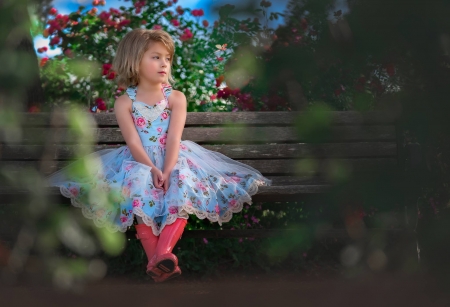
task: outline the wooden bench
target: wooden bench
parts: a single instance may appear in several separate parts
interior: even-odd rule
[[[318,196],[328,196],[322,199],[340,202],[339,198],[352,201],[352,186],[344,186],[341,182],[349,182],[349,179],[339,179],[343,172],[354,181],[381,176],[388,178],[400,189],[404,189],[407,175],[404,162],[408,158],[402,145],[401,134],[396,117],[379,111],[362,113],[350,111],[328,113],[331,125],[317,127],[310,123],[306,128],[303,121],[308,120],[307,113],[299,112],[243,112],[221,113],[188,113],[182,139],[194,141],[208,149],[220,152],[231,158],[254,167],[264,175],[273,180],[273,185],[260,187],[258,194],[253,197],[253,202],[275,202],[298,201]],[[55,116],[52,120],[51,114],[37,113],[39,114],[23,114],[23,130],[21,139],[8,141],[3,137],[0,149],[1,162],[12,178],[26,168],[38,169],[45,174],[54,172],[72,160],[76,146],[88,146],[81,143],[76,142],[63,116]],[[93,150],[123,146],[124,142],[113,113],[100,113],[93,115],[96,125],[89,128],[90,134],[96,137],[96,143]],[[283,231],[274,229],[264,230],[253,230],[232,230],[186,231],[186,237],[240,237],[244,236],[261,237],[277,234]],[[18,199],[26,200],[29,192],[26,188],[13,188],[3,183],[0,188],[0,202],[5,205],[16,203]],[[322,235],[329,233],[338,236],[349,236],[345,229],[322,229]],[[52,196],[69,203],[67,199],[61,196],[57,188],[51,188],[48,192]],[[9,236],[11,227],[6,231],[1,231],[0,236]],[[43,156],[45,163],[39,163]],[[56,130],[58,136],[54,138]]]

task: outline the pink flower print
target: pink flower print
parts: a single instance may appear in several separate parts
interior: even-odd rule
[[[220,210],[219,205],[216,205],[215,207],[215,211],[218,215],[220,212]]]
[[[128,218],[127,216],[121,216],[120,219],[122,223],[123,223],[127,222]]]
[[[158,127],[157,130],[160,134],[162,132],[162,128],[160,127]]]
[[[240,182],[241,180],[242,179],[236,176],[231,176],[232,180],[237,181],[235,182]]]
[[[129,197],[130,195],[130,189],[127,187],[123,187],[122,191],[122,195],[126,197]]]
[[[75,197],[79,196],[78,195],[78,191],[79,192],[77,188],[75,187],[71,187],[69,190],[71,194]]]
[[[169,212],[170,214],[174,214],[178,213],[178,208],[176,206],[173,206],[169,207]]]
[[[138,117],[137,119],[136,117],[135,123],[138,127],[143,128],[146,124],[146,122],[144,118],[142,117]]]
[[[163,112],[161,115],[163,119],[167,119],[168,117],[168,113],[167,112]]]
[[[127,171],[131,170],[133,166],[132,167],[132,163],[131,165],[130,163],[126,165],[125,170]]]
[[[197,188],[201,189],[203,191],[207,190],[206,189],[206,188],[203,184],[203,183],[199,181],[199,183],[198,181],[196,185],[197,187]]]
[[[201,205],[201,201],[199,200],[197,200],[197,205],[201,206],[199,205]]]
[[[144,192],[145,194],[146,195],[148,196],[150,193],[146,188]]]
[[[130,181],[127,182],[127,187],[131,188],[130,187],[132,186],[132,182]]]
[[[186,150],[187,148],[184,144],[180,144],[180,149],[182,150]]]
[[[152,195],[155,199],[159,199],[159,196],[157,191],[156,190],[152,190],[151,195],[152,193]]]
[[[132,205],[133,208],[137,207],[141,207],[142,206],[140,200],[138,199],[134,199]]]
[[[235,207],[237,205],[237,201],[235,199],[231,199],[228,203],[230,207]]]
[[[186,204],[189,206],[193,206],[192,202],[189,200],[187,200]]]
[[[185,178],[186,177],[182,174],[179,174],[178,178],[181,180],[184,180]]]
[[[163,148],[164,148],[166,144],[167,134],[165,134],[159,138],[159,142]]]

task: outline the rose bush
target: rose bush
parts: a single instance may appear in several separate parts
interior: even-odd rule
[[[225,66],[229,57],[237,50],[238,46],[247,46],[255,42],[255,38],[263,37],[262,33],[270,30],[266,27],[260,24],[258,20],[239,20],[230,16],[234,8],[231,4],[223,6],[219,11],[220,19],[210,26],[208,21],[203,19],[204,10],[184,8],[176,5],[177,1],[133,1],[131,7],[111,8],[107,11],[100,8],[106,1],[93,1],[94,8],[88,9],[82,7],[68,15],[59,14],[55,8],[50,9],[43,35],[49,38],[51,48],[61,47],[63,53],[50,60],[46,57],[41,60],[41,76],[46,96],[47,107],[67,103],[76,103],[87,104],[99,111],[109,110],[113,105],[114,99],[125,90],[118,87],[115,81],[116,74],[112,69],[111,63],[119,40],[132,28],[163,29],[174,37],[176,48],[173,69],[173,74],[176,81],[175,88],[185,93],[189,102],[188,111],[231,111],[239,101],[251,102],[250,94],[243,94],[235,101],[229,99],[218,87],[222,85]],[[38,52],[45,53],[46,49],[40,48]],[[263,1],[263,10],[268,3]],[[275,17],[279,13],[270,13]]]

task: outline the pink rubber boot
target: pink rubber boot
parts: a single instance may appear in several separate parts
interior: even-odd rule
[[[135,224],[136,232],[136,238],[140,240],[145,252],[148,259],[147,272],[148,275],[155,276],[154,274],[159,272],[152,273],[153,266],[151,265],[151,261],[155,255],[159,237],[154,235],[150,226],[148,226],[145,224]],[[158,276],[161,274],[157,274],[159,275],[155,275]]]
[[[149,264],[151,268],[149,274],[153,276],[158,277],[165,273],[171,276],[170,272],[171,273],[179,270],[178,265],[178,260],[176,256],[172,253],[173,248],[181,236],[187,223],[187,219],[177,218],[173,224],[166,225],[161,233],[157,244],[155,256],[151,260]],[[181,269],[179,273],[177,276],[181,274]]]

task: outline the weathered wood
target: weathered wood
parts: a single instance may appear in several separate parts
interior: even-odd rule
[[[329,184],[319,184],[315,185],[309,184],[307,185],[299,185],[277,186],[263,186],[259,187],[258,194],[265,195],[263,194],[278,195],[290,194],[317,193],[323,193],[329,190],[330,186]],[[0,195],[25,195],[30,193],[29,189],[23,188],[18,188],[14,189],[9,187],[0,186]],[[50,195],[59,195],[60,193],[59,188],[55,187],[50,187],[52,188],[47,188],[46,192]]]
[[[250,159],[275,158],[318,157],[316,158],[333,157],[395,157],[397,154],[397,144],[394,142],[360,142],[356,143],[344,143],[310,144],[305,143],[293,144],[273,144],[231,145],[201,145],[206,149],[219,152],[233,159]],[[0,150],[0,159],[7,160],[37,160],[42,158],[42,154],[44,147],[40,145],[4,145]],[[101,145],[57,145],[49,149],[52,154],[51,158],[58,160],[64,160],[71,159],[75,156],[75,152],[81,148],[86,152],[93,152],[105,149],[114,149],[125,145],[123,144],[116,145],[105,144]]]
[[[231,143],[237,144],[303,142],[307,139],[297,135],[295,129],[291,127],[236,127],[204,128],[194,127],[192,128],[185,128],[182,135],[182,140],[189,140],[198,143],[212,143],[216,144]],[[324,137],[320,142],[343,142],[376,141],[392,141],[396,139],[395,130],[395,126],[331,126],[329,134]],[[93,132],[88,135],[92,135],[98,143],[124,143],[120,128],[91,128]],[[41,144],[54,133],[50,128],[25,129],[21,143],[32,144]],[[60,135],[57,140],[58,143],[74,143],[81,144],[91,141],[81,137],[77,137],[68,129],[62,128],[57,130]]]
[[[315,167],[310,171],[305,171],[305,174],[323,173],[327,173],[328,171],[337,167],[342,167],[351,173],[355,170],[362,171],[379,171],[392,169],[397,167],[397,158],[365,158],[343,159],[336,158],[334,159],[288,159],[252,160],[235,160],[244,163],[257,169],[263,174],[295,174],[302,175],[302,173],[298,173],[299,165],[302,161],[312,165],[313,164],[317,163],[317,167]],[[12,173],[20,171],[26,171],[26,169],[37,169],[39,163],[35,161],[3,161],[2,164],[4,163],[8,165]],[[60,169],[63,167],[68,165],[72,161],[47,161],[47,172],[43,175],[47,175]]]
[[[199,125],[212,125],[235,124],[258,125],[290,125],[298,119],[305,112],[291,112],[276,111],[272,112],[188,112],[186,120],[186,126]],[[354,111],[330,111],[331,123],[334,125],[373,125],[394,124],[396,119],[394,114],[377,111],[360,112]],[[38,113],[36,114],[21,114],[25,126],[45,126],[50,124],[50,113]],[[91,114],[87,113],[87,115],[92,115],[99,126],[117,126],[117,122],[114,113],[107,113]]]

